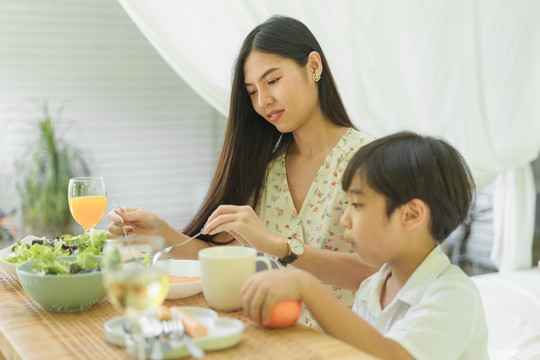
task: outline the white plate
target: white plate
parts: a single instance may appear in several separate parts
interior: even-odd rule
[[[15,264],[2,260],[5,256],[9,255],[14,244],[13,244],[1,250],[0,251],[0,269],[4,270],[6,272],[15,276],[17,276],[16,271],[16,266],[19,264]],[[22,241],[27,243],[31,243],[32,240],[37,239],[42,239],[36,236],[30,235],[22,239]]]
[[[199,347],[206,351],[218,350],[232,347],[241,341],[243,335],[244,325],[240,320],[218,317],[217,313],[209,309],[198,307],[179,307],[184,311],[188,313],[207,327],[208,331],[208,336],[196,338],[192,339]],[[125,346],[125,336],[122,328],[126,317],[117,317],[106,322],[104,326],[107,340],[112,343],[119,346]],[[175,358],[188,356],[189,354],[182,341],[170,340],[171,350],[163,355],[165,359]]]
[[[201,280],[196,280],[194,281],[171,283],[169,285],[169,290],[166,299],[172,299],[188,297],[200,293],[202,290],[202,284]],[[169,275],[193,277],[200,276],[199,260],[168,260],[169,272],[168,270]]]

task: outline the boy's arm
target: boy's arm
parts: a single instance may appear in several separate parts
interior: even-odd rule
[[[242,290],[245,310],[248,317],[259,324],[265,324],[269,321],[272,308],[277,301],[291,299],[298,299],[302,300],[326,333],[354,346],[381,359],[414,359],[404,348],[395,341],[384,337],[375,329],[334,296],[323,284],[312,275],[304,271],[295,269],[285,271],[275,270],[259,272],[245,282]]]
[[[414,359],[400,344],[393,340],[383,336],[374,328],[333,295],[320,282],[314,282],[302,289],[302,299],[316,320],[326,333],[352,345],[380,359]]]

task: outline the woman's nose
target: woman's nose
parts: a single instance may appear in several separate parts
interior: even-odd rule
[[[258,102],[258,106],[264,109],[265,109],[271,104],[273,100],[271,96],[268,92],[265,92],[259,91]]]

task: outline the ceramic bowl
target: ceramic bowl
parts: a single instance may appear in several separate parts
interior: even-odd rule
[[[169,290],[166,299],[177,299],[192,296],[202,292],[202,283],[200,279],[183,282],[173,283],[169,283]],[[198,260],[168,260],[168,271],[169,275],[185,277],[200,277],[200,269]]]
[[[102,274],[100,271],[65,275],[40,275],[30,272],[34,261],[29,261],[17,266],[16,270],[19,281],[24,289],[33,300],[48,310],[59,312],[72,312],[84,310],[89,308],[103,297],[106,292],[102,280]],[[58,258],[61,259],[74,260],[76,256],[67,256]]]

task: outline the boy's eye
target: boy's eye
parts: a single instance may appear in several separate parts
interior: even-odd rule
[[[347,206],[351,206],[356,209],[357,209],[362,206],[360,205],[362,204],[351,202],[353,203],[349,203],[349,201],[346,201],[343,203]]]

